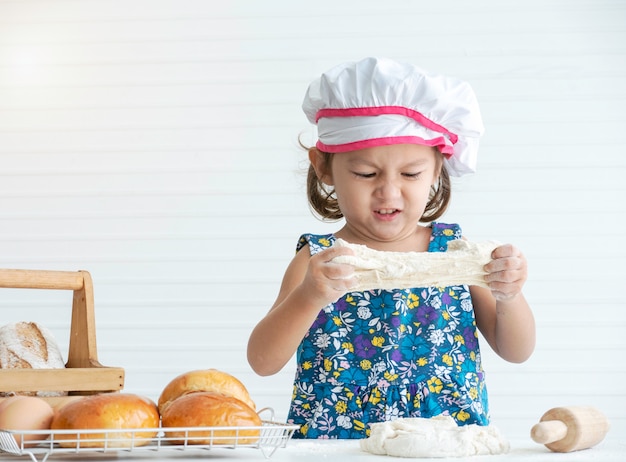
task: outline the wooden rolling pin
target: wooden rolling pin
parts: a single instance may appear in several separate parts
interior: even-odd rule
[[[609,429],[608,419],[598,410],[592,407],[582,406],[556,407],[548,411],[541,417],[540,422],[534,425],[531,430],[531,438],[536,442],[544,445],[549,449],[555,452],[570,452],[590,448],[603,440]]]

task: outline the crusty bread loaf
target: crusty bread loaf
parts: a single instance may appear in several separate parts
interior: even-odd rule
[[[46,327],[34,322],[17,322],[0,327],[0,369],[17,369],[21,368],[40,369],[63,369],[65,365],[57,343],[52,334]],[[61,396],[67,394],[63,392],[25,392],[21,390],[2,390],[2,396],[17,393],[25,395],[48,396]]]
[[[158,407],[160,412],[163,413],[166,407],[176,399],[189,393],[198,392],[214,392],[239,399],[253,409],[256,409],[255,403],[251,398],[248,391],[241,381],[229,374],[215,369],[204,369],[191,371],[180,375],[172,380],[163,390],[158,400]]]
[[[68,403],[57,410],[51,424],[51,429],[84,430],[115,429],[152,429],[147,431],[100,433],[94,433],[88,432],[76,434],[56,434],[55,439],[62,447],[77,447],[77,443],[82,448],[103,448],[122,448],[148,445],[156,436],[160,417],[155,403],[149,399],[137,395],[124,393],[105,393],[107,394],[92,395]]]
[[[213,392],[194,392],[175,399],[167,406],[161,416],[163,427],[259,427],[262,422],[256,411],[246,404],[238,399]],[[236,429],[231,428],[188,432],[187,444],[240,445],[253,444],[259,440],[260,428]],[[185,431],[165,431],[165,436],[171,443],[178,444],[184,443]]]

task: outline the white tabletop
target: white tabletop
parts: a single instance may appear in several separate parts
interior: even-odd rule
[[[158,462],[173,461],[223,460],[236,461],[309,462],[333,462],[337,460],[344,462],[389,462],[407,460],[386,456],[373,455],[361,451],[357,440],[322,441],[318,440],[290,440],[285,447],[278,448],[272,453],[266,453],[260,449],[250,448],[225,449],[215,448],[208,450],[189,449],[183,450],[174,450],[162,448],[156,451],[146,449],[129,452],[123,451],[107,453],[55,454],[48,456],[48,461],[65,461],[146,460]],[[569,453],[555,453],[529,439],[510,441],[512,449],[506,454],[454,459],[450,460],[471,460],[472,462],[527,461],[547,462],[564,461],[570,462],[609,461],[622,462],[626,461],[626,441],[621,441],[607,437],[603,442],[590,449]],[[16,456],[0,453],[0,460],[7,461],[31,460],[28,455]],[[42,462],[44,455],[37,454],[35,459]],[[443,459],[419,459],[426,461],[440,461]]]

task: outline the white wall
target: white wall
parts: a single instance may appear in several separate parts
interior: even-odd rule
[[[313,2],[234,0],[219,2],[196,0],[0,0],[0,268],[88,270],[94,278],[99,359],[104,364],[126,368],[126,391],[157,398],[163,386],[179,372],[214,366],[241,377],[261,407],[271,405],[284,420],[291,392],[292,365],[271,379],[255,377],[246,362],[245,347],[250,330],[271,304],[300,233],[333,231],[337,226],[316,222],[307,209],[302,171],[305,157],[296,144],[299,133],[311,140],[311,131],[299,107],[308,82],[333,64],[370,55],[386,55],[469,80],[480,97],[486,128],[477,175],[458,182],[447,221],[461,223],[468,238],[511,241],[524,250],[531,266],[526,291],[539,321],[537,353],[524,365],[511,365],[485,352],[494,422],[510,436],[525,435],[545,410],[559,405],[594,404],[610,416],[614,435],[626,435],[626,398],[624,270],[625,205],[626,3],[616,0],[442,1],[354,0]],[[69,322],[70,293],[1,289],[0,324],[20,320],[35,320],[53,329],[66,352]]]

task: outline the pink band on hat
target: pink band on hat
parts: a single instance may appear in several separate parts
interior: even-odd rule
[[[321,151],[335,154],[373,147],[400,144],[416,144],[440,148],[439,149],[446,158],[453,156],[453,147],[446,143],[444,137],[427,140],[420,137],[412,136],[398,136],[396,137],[389,137],[369,139],[342,144],[334,145],[327,145],[318,140],[315,146]]]
[[[377,107],[338,108],[328,108],[320,109],[316,114],[316,123],[321,118],[344,117],[352,117],[371,116],[386,115],[391,114],[404,116],[413,119],[423,126],[431,130],[448,135],[450,142],[454,145],[458,140],[458,136],[444,127],[434,122],[419,112],[411,109],[399,106],[381,106]]]

